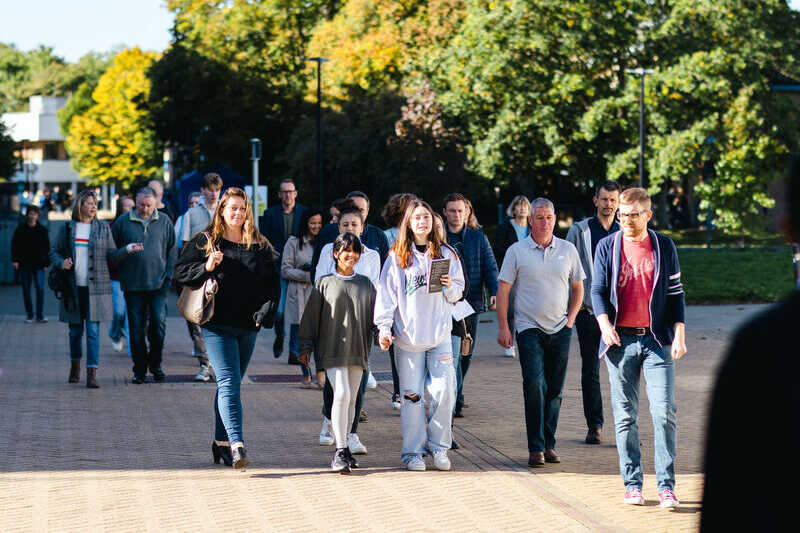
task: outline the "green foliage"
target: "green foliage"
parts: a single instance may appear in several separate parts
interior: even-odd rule
[[[7,132],[7,128],[3,122],[0,122],[0,179],[7,179],[15,172],[17,164],[17,158],[14,154],[15,148],[15,142]]]
[[[120,52],[100,79],[91,97],[95,102],[84,114],[72,116],[66,142],[67,148],[71,155],[74,168],[90,181],[97,183],[120,183],[128,187],[135,182],[155,176],[160,169],[161,150],[153,131],[149,115],[139,105],[147,100],[151,85],[146,75],[147,70],[158,57],[155,53],[141,51],[138,47]]]
[[[60,126],[62,132],[68,132],[72,117],[85,114],[94,104],[92,96],[101,76],[105,72],[118,51],[113,51],[103,54],[91,52],[81,57],[77,63],[68,65],[70,80],[69,87],[76,87],[65,106],[58,111],[58,118]]]

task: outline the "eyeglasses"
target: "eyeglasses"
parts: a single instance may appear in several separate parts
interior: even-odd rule
[[[618,211],[617,214],[618,219],[622,220],[627,218],[633,221],[635,221],[639,219],[641,215],[648,212],[648,210],[641,211],[628,213],[623,213]]]
[[[297,192],[296,189],[292,189],[294,190],[279,190],[278,193],[281,194],[288,194]]]

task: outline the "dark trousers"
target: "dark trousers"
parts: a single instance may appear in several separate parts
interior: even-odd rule
[[[161,365],[166,325],[166,310],[167,288],[153,291],[125,291],[125,297],[129,323],[130,337],[129,341],[134,364],[133,371],[135,376],[144,377],[149,369],[151,373],[160,369]]]
[[[389,355],[391,364],[391,368],[393,385],[393,395],[399,399],[400,393],[399,380],[395,356],[394,345],[390,345],[389,350]]]
[[[357,433],[359,418],[363,403],[363,399],[366,388],[366,385],[369,373],[365,371],[362,376],[362,380],[359,386],[358,393],[356,398],[354,418],[352,422],[350,433]],[[333,403],[334,391],[329,379],[326,379],[323,391],[323,408],[322,412],[324,417],[331,420],[331,412]]]
[[[537,328],[530,328],[516,334],[522,373],[526,425],[529,453],[540,452],[555,448],[555,437],[562,398],[562,391],[565,380],[568,361],[569,346],[572,329],[565,326],[555,334],[548,334]]]
[[[456,376],[457,386],[455,407],[456,411],[460,410],[464,404],[463,385],[472,360],[472,356],[477,340],[476,336],[479,313],[475,313],[465,318],[466,328],[473,339],[472,349],[469,355],[465,356],[460,355],[460,338],[458,343],[454,343],[453,357],[461,359],[456,369]],[[457,351],[455,348],[456,344],[459,348]]]
[[[44,291],[44,269],[39,269],[33,270],[20,268],[19,273],[21,278],[24,304],[27,316],[27,318],[34,318],[34,314],[30,291],[32,284],[35,285],[36,297],[36,319],[43,319]]]
[[[591,313],[584,309],[578,313],[575,324],[577,331],[582,362],[581,371],[581,382],[584,414],[588,428],[602,427],[604,422],[599,374],[599,362],[598,351],[601,338],[601,332],[596,319]]]
[[[196,356],[200,364],[205,366],[209,366],[209,360],[206,351],[206,345],[201,327],[201,326],[188,321],[186,321],[188,331],[193,344],[194,355]]]

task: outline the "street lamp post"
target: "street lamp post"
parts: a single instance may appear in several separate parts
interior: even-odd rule
[[[316,122],[317,138],[316,157],[318,177],[320,192],[320,208],[324,207],[324,172],[322,154],[322,131],[321,126],[322,120],[321,97],[321,69],[322,63],[330,61],[328,58],[320,57],[305,57],[305,61],[311,61],[316,62],[317,66],[317,117]]]
[[[262,156],[262,146],[260,138],[250,138],[251,150],[251,155],[253,178],[253,184],[252,205],[254,217],[257,219],[258,215],[258,203],[259,179],[259,162]]]
[[[635,68],[637,69],[629,69],[625,71],[630,74],[636,74],[640,76],[640,97],[639,102],[640,106],[639,129],[640,143],[639,166],[639,187],[644,187],[644,166],[645,136],[645,113],[644,98],[645,76],[654,72],[654,69]]]

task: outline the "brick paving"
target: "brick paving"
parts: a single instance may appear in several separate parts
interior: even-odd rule
[[[182,383],[130,385],[130,358],[113,350],[101,324],[100,390],[86,390],[84,373],[79,385],[68,384],[67,328],[52,317],[50,324],[24,324],[20,315],[0,315],[0,531],[416,531],[676,531],[697,529],[702,488],[701,459],[706,407],[714,372],[735,324],[762,308],[757,306],[689,307],[689,352],[677,365],[678,436],[677,493],[684,505],[674,512],[658,509],[652,461],[652,427],[643,394],[641,433],[647,507],[623,506],[605,368],[601,370],[606,421],[602,446],[586,446],[580,387],[580,360],[574,338],[557,439],[562,463],[533,470],[528,469],[519,360],[503,357],[495,342],[496,330],[492,314],[482,316],[474,361],[467,378],[465,418],[456,420],[455,434],[463,449],[450,453],[454,471],[411,473],[400,467],[400,414],[390,408],[391,383],[384,382],[365,399],[370,419],[358,431],[370,454],[359,458],[363,468],[346,477],[327,471],[333,448],[317,446],[322,393],[276,379],[244,383],[245,438],[252,465],[243,473],[211,463],[213,384]],[[197,369],[184,323],[177,317],[169,317],[164,368],[169,375],[193,375]],[[253,375],[296,375],[299,369],[271,356],[272,334],[262,331],[249,373]],[[374,351],[373,371],[388,372],[388,357]]]

